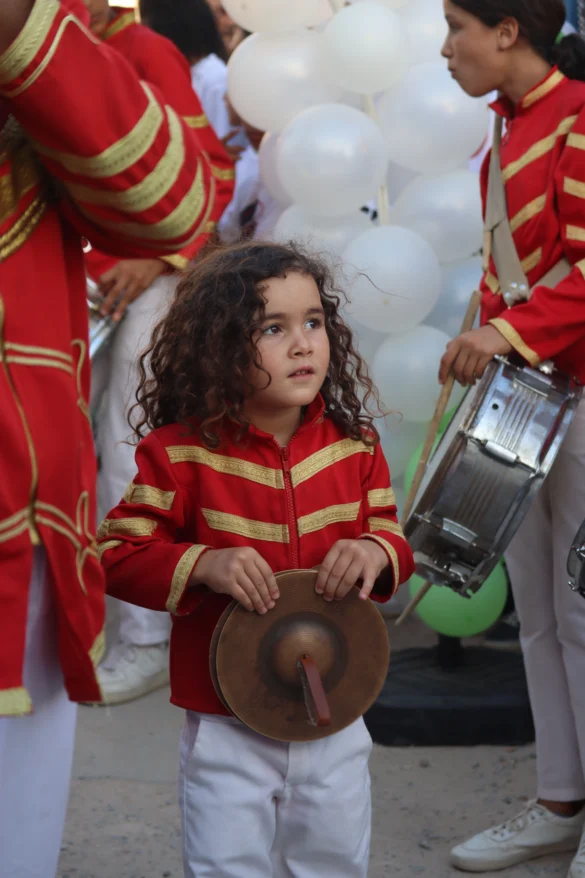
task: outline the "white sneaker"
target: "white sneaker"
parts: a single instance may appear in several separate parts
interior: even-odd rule
[[[109,705],[128,702],[158,689],[169,683],[169,646],[168,642],[151,646],[141,646],[119,642],[114,645],[97,671],[97,678],[102,694],[102,705]]]
[[[529,801],[524,810],[518,815],[504,823],[476,835],[464,843],[453,848],[450,855],[450,863],[460,870],[474,872],[486,872],[498,870],[551,853],[572,851],[578,848],[585,821],[585,812],[581,811],[573,817],[560,817],[534,801]],[[574,878],[585,878],[585,872],[576,872]]]
[[[567,878],[585,878],[585,830],[582,835],[579,847],[576,855],[571,864]]]

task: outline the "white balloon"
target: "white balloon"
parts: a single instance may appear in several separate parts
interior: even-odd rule
[[[269,33],[286,32],[301,27],[314,25],[320,18],[322,11],[322,5],[320,0],[222,0],[222,6],[230,17],[244,29],[252,32],[259,31]]]
[[[312,31],[298,31],[284,34],[254,34],[246,38],[232,54],[228,63],[228,93],[230,101],[239,115],[252,126],[262,131],[280,132],[299,112],[313,105],[337,100],[341,93],[341,89],[329,81],[323,60],[322,35]]]
[[[389,202],[392,206],[406,186],[419,176],[417,172],[402,167],[391,161],[388,167],[386,182]]]
[[[392,223],[405,228],[409,228],[421,235],[433,248],[440,262],[444,264],[457,262],[470,257],[481,249],[483,232],[482,213],[479,180],[477,175],[466,169],[442,175],[427,175],[419,177],[406,186],[394,204],[390,218]]]
[[[403,79],[382,98],[378,106],[380,124],[389,147],[389,158],[403,167],[423,173],[442,173],[462,167],[480,147],[487,133],[489,120],[486,100],[470,98],[452,78],[444,64],[427,63],[416,66],[407,71]]]
[[[477,290],[483,273],[481,257],[477,256],[458,264],[448,266],[443,269],[443,281],[442,290],[437,303],[434,309],[426,320],[427,324],[443,331],[453,339],[460,334],[462,324],[472,293]]]
[[[399,9],[407,5],[412,0],[377,0],[375,1],[390,9],[395,10]],[[360,4],[364,2],[370,2],[370,0],[351,0],[355,4]]]
[[[375,422],[381,437],[382,449],[389,465],[392,482],[394,483],[404,474],[408,464],[415,450],[425,439],[428,427],[427,422],[410,422],[390,416],[385,419],[385,423]]]
[[[358,209],[374,196],[384,179],[387,163],[386,148],[379,127],[361,111],[341,104],[324,104],[303,111],[288,125],[279,138],[277,164],[279,177],[295,202],[318,216],[342,216]]]
[[[424,325],[419,326],[400,336],[388,338],[378,349],[374,357],[372,369],[374,379],[386,408],[402,414],[407,421],[427,422],[432,416],[439,395],[440,389],[437,379],[440,361],[450,340],[449,336],[437,329]]]
[[[414,232],[394,226],[384,226],[367,231],[353,241],[346,250],[343,257],[348,271],[354,269],[348,289],[349,302],[348,309],[358,323],[380,332],[399,333],[410,330],[424,319],[434,307],[440,293],[441,279],[439,262],[430,245]]]
[[[261,179],[269,193],[281,206],[286,207],[292,204],[292,199],[282,183],[278,174],[277,163],[277,150],[278,134],[266,133],[262,139],[258,153],[258,158],[259,174]]]
[[[274,239],[281,242],[295,241],[315,252],[322,253],[327,253],[340,260],[345,249],[352,240],[371,227],[371,222],[364,213],[357,211],[345,217],[321,217],[313,215],[300,205],[292,205],[285,210],[277,222],[273,232]]]
[[[369,0],[357,6],[347,6],[335,15],[325,29],[323,43],[325,56],[332,79],[340,86],[350,91],[369,95],[388,88],[398,81],[407,68],[406,40],[399,15],[374,0]]]
[[[410,66],[428,62],[441,62],[441,50],[447,34],[447,26],[444,16],[443,4],[434,0],[413,0],[399,12],[404,26],[408,43],[408,58]]]

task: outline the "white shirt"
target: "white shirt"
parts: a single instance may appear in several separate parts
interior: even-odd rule
[[[225,98],[227,87],[227,64],[214,54],[210,54],[191,68],[192,86],[200,101],[204,112],[219,139],[225,137],[231,129]]]

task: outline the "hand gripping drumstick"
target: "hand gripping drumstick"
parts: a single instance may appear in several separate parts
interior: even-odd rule
[[[453,373],[451,371],[440,393],[426,439],[406,501],[401,523],[404,528],[412,510],[416,496],[425,473],[438,431],[449,401],[455,380]],[[482,294],[476,290],[472,296],[460,330],[460,334],[470,331],[473,327],[480,304]],[[432,583],[427,581],[412,599],[394,625],[399,627],[409,617],[431,588]]]

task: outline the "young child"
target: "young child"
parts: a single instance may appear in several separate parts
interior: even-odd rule
[[[138,436],[152,428],[136,449],[138,475],[99,530],[100,551],[111,595],[174,615],[171,645],[171,702],[187,710],[181,745],[180,780],[185,875],[189,878],[264,878],[297,875],[307,878],[363,878],[367,873],[370,831],[369,735],[362,719],[330,738],[305,744],[285,744],[262,737],[228,715],[216,694],[209,673],[209,646],[214,627],[231,598],[257,613],[268,614],[280,597],[274,573],[293,568],[321,567],[315,589],[327,601],[340,600],[360,581],[362,599],[387,600],[413,570],[412,554],[398,524],[388,469],[370,416],[362,411],[361,395],[367,403],[374,390],[339,312],[339,302],[326,266],[292,247],[258,242],[208,252],[181,282],[171,309],[155,331],[150,349],[142,358]]]

